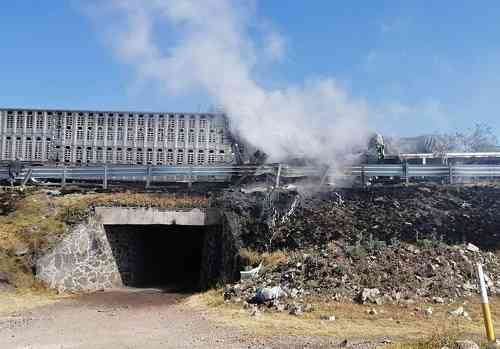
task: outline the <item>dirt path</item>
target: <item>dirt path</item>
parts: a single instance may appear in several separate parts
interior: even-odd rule
[[[216,348],[297,348],[330,347],[332,343],[323,339],[315,339],[296,337],[279,337],[267,338],[251,336],[230,328],[224,328],[207,320],[202,313],[179,304],[186,295],[171,293],[156,289],[130,289],[101,292],[64,300],[50,305],[40,307],[8,316],[0,316],[0,348],[34,348],[38,349],[73,348]]]

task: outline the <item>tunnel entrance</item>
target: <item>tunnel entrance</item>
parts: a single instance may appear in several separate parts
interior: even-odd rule
[[[208,226],[170,225],[105,225],[105,231],[124,286],[139,287],[160,287],[175,291],[194,291],[199,290],[203,248],[206,234],[208,230]]]

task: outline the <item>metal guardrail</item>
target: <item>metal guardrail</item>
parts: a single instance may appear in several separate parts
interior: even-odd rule
[[[276,176],[279,172],[280,176],[285,178],[302,177],[322,177],[325,173],[325,168],[315,167],[281,165],[281,170],[277,170],[280,165],[246,166],[157,166],[131,165],[125,166],[112,165],[104,166],[89,167],[24,167],[16,178],[26,180],[27,176],[40,180],[60,180],[63,184],[68,180],[89,180],[102,181],[106,187],[108,181],[133,181],[146,182],[149,186],[150,182],[228,182],[234,177],[266,175],[272,175]],[[446,178],[452,183],[457,179],[474,177],[489,178],[500,178],[500,165],[449,165],[437,166],[397,164],[393,165],[379,164],[372,165],[362,165],[347,167],[339,171],[330,170],[326,174],[331,178],[360,178],[363,183],[373,177],[392,178],[400,178],[408,180],[412,178]],[[0,179],[9,179],[9,168],[0,168]]]

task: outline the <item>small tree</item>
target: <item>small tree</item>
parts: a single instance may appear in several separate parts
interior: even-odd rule
[[[436,140],[433,145],[433,152],[446,152],[450,151],[471,152],[492,151],[496,149],[498,143],[498,139],[494,133],[493,129],[490,125],[483,123],[476,123],[475,127],[464,132],[457,132],[453,134],[444,134],[436,136]]]
[[[491,151],[496,149],[498,142],[496,135],[495,135],[491,126],[484,123],[477,123],[474,129],[470,130],[468,134],[466,134],[462,137],[463,147],[465,151],[477,152],[478,151]]]

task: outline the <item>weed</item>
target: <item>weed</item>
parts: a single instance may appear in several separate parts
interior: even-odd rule
[[[401,245],[401,240],[400,240],[396,237],[392,237],[390,240],[390,245],[395,248],[399,248]]]
[[[245,248],[240,250],[239,254],[241,258],[244,265],[255,266],[260,265],[261,261],[266,268],[273,268],[279,265],[287,263],[289,259],[287,252],[280,250],[272,252],[259,253],[259,252]]]
[[[347,270],[346,266],[339,264],[340,265],[336,265],[333,270],[337,275],[342,276],[348,273],[348,268]]]
[[[422,239],[416,241],[416,245],[420,248],[424,249],[428,248],[437,247],[435,246],[439,243],[437,241],[428,239]]]
[[[455,342],[460,339],[463,335],[458,329],[458,325],[457,328],[447,329],[438,329],[427,338],[422,339],[416,342],[411,343],[397,344],[386,347],[389,349],[432,349],[451,348],[455,347]]]
[[[88,206],[84,205],[79,205],[81,206],[67,207],[63,208],[60,213],[59,217],[61,221],[71,225],[84,221],[89,215],[90,213]]]
[[[346,252],[349,257],[356,259],[360,259],[367,256],[369,254],[368,253],[365,247],[361,245],[357,245],[353,246],[352,245],[346,247]]]

